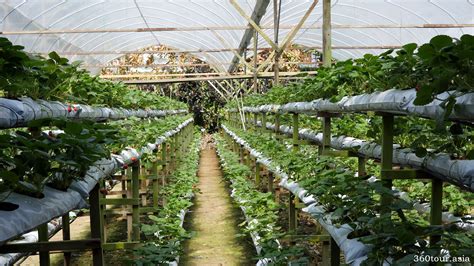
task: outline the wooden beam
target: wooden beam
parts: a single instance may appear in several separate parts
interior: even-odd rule
[[[128,84],[134,84],[138,85],[143,84],[154,84],[171,83],[194,82],[198,81],[217,80],[245,79],[253,79],[253,75],[240,75],[218,76],[204,77],[182,78],[167,79],[143,80],[125,80],[121,82]],[[292,79],[300,79],[305,78],[297,76],[301,74],[306,74],[311,75],[315,73],[315,71],[309,71],[307,72],[289,72],[294,74],[285,75],[286,72],[279,73],[281,78]],[[273,78],[273,73],[269,74],[259,74],[258,77],[261,78]]]
[[[81,240],[56,241],[42,242],[23,243],[7,244],[0,247],[0,254],[11,253],[24,253],[39,252],[62,251],[87,250],[101,247],[101,241],[98,237],[93,239]]]
[[[261,19],[266,12],[267,7],[268,7],[270,0],[262,0],[260,1],[256,1],[256,3],[251,16],[251,20],[255,22],[259,26]],[[256,32],[254,28],[249,24],[246,28],[243,36],[241,40],[237,51],[236,52],[237,54],[242,55],[249,45],[250,41]],[[228,72],[232,72],[234,71],[239,60],[238,56],[234,56],[228,69]]]
[[[183,50],[181,51],[177,50],[155,51],[82,51],[78,52],[66,51],[55,51],[60,55],[64,56],[69,55],[100,55],[115,54],[119,55],[140,54],[150,54],[173,53],[209,53],[228,52],[232,52],[233,50],[237,50],[237,48],[233,49],[224,49],[202,50]],[[398,49],[402,48],[402,45],[360,45],[358,46],[333,46],[332,49],[335,50],[348,50],[359,49],[363,50],[368,49]],[[315,49],[319,50],[323,48],[323,46],[301,46],[300,49]],[[32,54],[48,55],[48,52],[29,52]],[[270,48],[260,48],[257,50],[267,50]]]
[[[286,37],[282,44],[282,45],[279,50],[280,53],[283,52],[296,35],[308,18],[309,16],[316,6],[318,2],[318,0],[314,0],[300,21],[291,31]]]
[[[263,30],[250,18],[235,0],[230,0],[231,3],[240,15],[245,18],[254,29],[262,36],[273,49],[277,50],[278,48],[277,46]]]
[[[253,73],[254,77],[253,78],[253,84],[252,86],[255,93],[259,92],[258,91],[258,51],[258,33],[255,31],[254,30],[253,37],[253,53],[254,51],[253,60],[254,66]]]
[[[182,64],[148,64],[150,65],[142,64],[135,65],[131,64],[116,65],[98,64],[85,64],[80,66],[85,68],[90,67],[94,67],[111,69],[123,67],[125,68],[138,67],[162,68],[173,67],[192,67],[207,66],[211,66],[211,64],[205,63],[198,63],[194,64],[190,63],[189,64],[186,63]],[[291,62],[280,62],[283,64],[288,65],[309,64],[316,64],[313,62],[308,61],[306,62],[302,61],[300,62],[294,61]],[[229,62],[217,62],[217,64],[227,65],[231,65],[230,64]],[[261,63],[257,62],[257,68]],[[254,58],[254,60],[256,59],[258,58]],[[254,66],[255,66],[255,62],[254,62]]]
[[[135,28],[119,29],[115,28],[99,29],[57,29],[35,30],[12,30],[0,31],[0,35],[35,35],[58,34],[77,34],[100,33],[132,33],[136,32],[140,33],[145,32],[181,32],[204,31],[210,30],[223,31],[236,31],[253,29],[251,25],[249,26],[218,26],[174,27],[144,28]],[[401,29],[416,28],[470,28],[474,27],[474,24],[465,23],[453,24],[383,24],[361,25],[349,25],[347,24],[333,25],[333,29],[352,29],[356,28],[361,29],[384,28],[382,29],[391,28]],[[323,25],[306,25],[301,28],[304,29],[321,29]],[[291,29],[296,25],[280,25],[280,29]],[[272,29],[274,26],[265,25],[261,25],[260,29]],[[258,1],[256,2],[264,2],[268,0]]]
[[[226,73],[219,72],[217,73],[195,73],[173,74],[162,74],[164,75],[159,74],[155,75],[156,74],[128,74],[106,75],[100,75],[101,78],[108,79],[132,78],[155,78],[178,77],[198,77],[211,78],[215,76],[225,76]],[[254,76],[252,75],[241,72],[231,76]],[[303,72],[281,72],[287,75],[297,75]],[[273,72],[261,72],[257,77],[261,77],[269,74],[273,74]],[[302,73],[308,73],[315,74],[315,71],[308,71]]]

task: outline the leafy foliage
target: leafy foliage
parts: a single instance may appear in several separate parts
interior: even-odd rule
[[[190,146],[187,155],[180,158],[178,162],[178,166],[169,178],[170,182],[160,191],[160,197],[164,199],[166,203],[157,215],[149,215],[145,224],[142,224],[141,230],[145,236],[146,240],[146,244],[142,247],[138,248],[134,251],[135,258],[133,263],[139,265],[167,265],[175,259],[182,251],[181,242],[192,236],[181,225],[181,221],[180,216],[182,211],[185,211],[192,206],[191,198],[195,190],[194,186],[197,181],[197,174],[199,154],[199,134],[196,132],[194,136],[194,140]]]
[[[452,254],[469,255],[467,251],[473,248],[474,244],[468,233],[451,224],[440,226],[431,226],[417,215],[413,208],[413,204],[398,197],[396,192],[383,186],[381,182],[368,182],[364,180],[370,176],[357,176],[349,169],[354,168],[353,164],[337,158],[316,155],[312,149],[304,149],[299,152],[290,152],[285,145],[267,136],[232,128],[232,130],[242,137],[253,147],[272,159],[274,164],[283,170],[296,180],[311,194],[315,196],[320,204],[331,214],[333,225],[349,224],[354,230],[348,237],[357,238],[373,247],[368,259],[364,262],[371,265],[378,265],[389,257],[393,258],[395,263],[403,263],[408,255],[425,253],[439,255],[442,249],[449,249]],[[427,237],[443,235],[443,240],[436,245],[427,246]],[[381,196],[390,198],[390,204],[383,206],[379,204]],[[453,202],[459,202],[457,198],[453,198]]]
[[[69,64],[68,59],[60,57],[57,53],[51,52],[47,58],[31,55],[23,51],[24,47],[12,44],[7,38],[0,37],[0,97],[14,98],[29,97],[35,99],[56,100],[94,105],[130,108],[179,109],[187,108],[185,104],[156,94],[130,88],[123,84],[104,80],[96,76],[92,76],[85,70],[79,69],[80,64],[76,62]]]

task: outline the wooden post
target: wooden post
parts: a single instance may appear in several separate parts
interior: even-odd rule
[[[168,159],[167,146],[168,146],[166,142],[163,142],[161,145],[161,151],[162,169],[161,173],[162,179],[162,186],[165,186],[166,184],[166,179],[168,168]]]
[[[365,163],[366,163],[366,159],[363,157],[358,157],[358,175],[359,177],[367,175]]]
[[[261,172],[261,167],[260,163],[257,162],[257,158],[255,158],[255,183],[257,188],[259,188],[261,184],[261,177],[260,170]]]
[[[140,227],[139,214],[139,203],[137,204],[132,205],[132,241],[139,241],[140,239],[140,230],[139,225]],[[139,199],[139,182],[140,164],[139,162],[135,162],[132,167],[132,198],[135,199]]]
[[[327,116],[324,116],[323,119],[323,142],[320,151],[319,149],[320,154],[322,154],[324,150],[328,150],[330,149],[331,139],[331,133],[332,135],[331,128],[331,117]]]
[[[274,42],[277,48],[275,51],[274,62],[274,84],[272,85],[276,86],[279,85],[279,64],[281,53],[279,49],[279,43],[278,45],[279,39],[278,37],[279,33],[279,18],[280,14],[279,6],[278,6],[280,1],[276,0],[273,0],[273,4],[274,28]]]
[[[153,177],[153,206],[154,208],[158,208],[159,204],[159,183],[158,166],[157,162],[155,161],[152,166],[151,173]]]
[[[261,129],[262,134],[264,134],[266,130],[267,117],[265,112],[263,113],[262,114]]]
[[[38,227],[38,240],[41,242],[47,242],[49,241],[48,228],[48,223],[44,223]],[[50,259],[49,252],[47,251],[41,251],[43,252],[39,252],[39,256],[40,264],[42,266],[49,266],[50,264]]]
[[[381,174],[382,183],[387,189],[392,190],[392,180],[384,177],[383,171],[386,170],[392,171],[393,151],[393,138],[394,116],[391,114],[383,114],[382,117],[383,122],[382,141],[382,148],[381,169],[382,173]],[[383,195],[381,199],[381,203],[382,207],[389,211],[389,207],[391,203],[390,196]]]
[[[254,123],[255,132],[259,131],[258,130],[258,124],[257,126],[258,119],[258,113],[254,113],[254,121],[253,125]]]
[[[275,137],[277,137],[278,139],[280,128],[280,115],[281,114],[277,113],[275,115]]]
[[[292,193],[290,193],[289,202],[289,231],[290,233],[294,233],[296,231],[297,225],[296,200],[296,196]],[[298,152],[299,150],[299,116],[296,112],[293,115],[293,126],[292,124],[293,130],[292,138],[293,142],[293,152]]]
[[[63,240],[70,240],[70,221],[69,212],[62,216],[62,234]],[[71,265],[71,252],[64,252],[63,257],[64,255],[64,265]]]
[[[293,129],[292,135],[293,145],[293,151],[295,152],[299,151],[299,116],[296,112],[295,114],[294,112],[293,117],[292,125]]]
[[[267,186],[268,192],[272,192],[270,193],[275,194],[274,188],[273,185],[274,180],[274,176],[272,172],[270,172],[268,173]]]
[[[128,199],[133,198],[132,191],[132,169],[127,167],[126,172],[126,198]],[[127,206],[122,206],[122,209],[126,210],[127,226],[127,241],[131,242],[132,240],[132,233],[133,223],[131,214],[128,210]]]
[[[332,56],[331,45],[332,47],[331,36],[331,0],[323,0],[323,27],[322,31],[323,39],[323,64],[326,68],[327,67],[331,66]]]
[[[259,92],[258,91],[258,50],[258,32],[256,31],[254,31],[253,38],[254,42],[253,43],[254,61],[253,80],[253,88],[255,93]]]
[[[99,198],[100,200],[99,184],[97,184],[90,193],[89,199],[90,207],[90,216],[91,234],[91,238],[101,239],[101,228],[102,228],[100,216],[101,215],[100,211]],[[103,252],[102,247],[92,249],[93,261],[93,266],[99,266],[104,265],[103,256]]]
[[[442,223],[442,207],[443,185],[443,181],[439,179],[433,177],[432,182],[431,199],[430,220],[430,224],[433,225],[441,225]],[[432,236],[430,239],[430,245],[432,246],[442,239],[441,238],[440,236]]]

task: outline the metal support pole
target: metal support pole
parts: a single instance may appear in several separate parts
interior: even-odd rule
[[[430,221],[431,225],[441,225],[442,223],[442,208],[443,186],[443,181],[439,179],[435,178],[432,179],[431,204],[430,217]],[[441,236],[432,236],[430,239],[430,244],[431,246],[437,243],[437,242],[441,240]]]
[[[101,230],[102,226],[100,217],[101,213],[100,214],[99,193],[100,195],[99,188],[99,184],[97,184],[90,193],[89,199],[90,207],[90,216],[91,234],[91,238],[101,239]],[[93,261],[93,266],[99,266],[104,265],[103,256],[103,252],[102,247],[92,249]]]
[[[331,0],[323,0],[323,26],[322,30],[323,40],[323,64],[326,68],[327,67],[331,66],[332,56],[331,45],[332,47],[331,40]]]
[[[49,241],[48,230],[48,223],[44,223],[38,227],[38,238],[40,242],[47,242]],[[40,264],[42,266],[49,266],[50,264],[50,256],[48,251],[41,251],[43,252],[39,252],[39,256]]]

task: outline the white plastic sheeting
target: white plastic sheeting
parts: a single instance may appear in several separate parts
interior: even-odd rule
[[[7,241],[57,217],[71,210],[87,207],[85,200],[99,180],[112,174],[117,171],[125,164],[130,164],[140,159],[143,153],[150,151],[150,148],[157,147],[152,144],[144,147],[139,151],[129,148],[122,151],[120,155],[115,155],[110,159],[102,159],[96,162],[87,172],[84,179],[79,181],[74,181],[66,192],[61,191],[47,187],[45,187],[43,193],[45,198],[39,199],[15,193],[11,193],[6,201],[19,205],[19,208],[13,211],[2,211],[2,215],[0,215],[0,246]],[[161,143],[168,138],[179,132],[186,126],[193,122],[192,117],[182,123],[177,127],[167,132],[163,136],[158,137],[155,144]]]
[[[312,195],[308,195],[308,192],[304,189],[296,182],[291,180],[291,177],[274,164],[271,159],[264,156],[259,152],[250,147],[248,143],[239,137],[224,125],[222,127],[224,131],[232,137],[237,143],[241,145],[260,163],[280,178],[280,186],[288,190],[299,198],[306,206],[303,210],[308,213],[320,223],[328,232],[340,248],[344,255],[346,263],[354,265],[359,265],[364,259],[370,248],[356,239],[348,239],[347,236],[352,230],[350,226],[346,224],[342,225],[339,227],[332,225],[331,218],[331,213],[326,212],[323,207],[319,205],[316,198]]]
[[[456,185],[472,192],[474,191],[474,160],[451,160],[449,155],[445,154],[439,154],[431,155],[421,158],[416,156],[411,149],[403,149],[395,143],[393,153],[393,163],[425,170],[436,177]],[[382,146],[377,143],[345,136],[331,137],[331,147],[338,150],[356,150],[359,154],[369,158],[381,159],[382,155]],[[299,137],[303,139],[312,141],[322,145],[323,134],[307,129],[299,129]],[[281,133],[291,136],[294,133],[292,127],[282,125],[280,128]],[[266,128],[268,129],[275,130],[275,124],[267,123]],[[257,125],[262,126],[259,120]]]
[[[26,126],[28,122],[40,119],[47,118],[85,119],[97,121],[114,120],[122,119],[133,116],[141,118],[154,117],[163,117],[169,115],[182,114],[187,113],[187,110],[151,110],[137,109],[137,110],[118,108],[96,107],[79,104],[73,104],[71,105],[55,101],[33,100],[29,98],[22,98],[18,100],[0,98],[0,128],[8,128]]]
[[[319,112],[331,112],[336,113],[353,112],[382,112],[403,115],[419,116],[434,119],[438,119],[444,115],[444,109],[440,106],[441,100],[445,99],[451,94],[455,95],[454,92],[447,92],[437,95],[436,100],[426,105],[419,106],[413,103],[416,97],[416,89],[400,90],[391,89],[390,90],[354,96],[346,96],[338,102],[333,103],[325,99],[319,99],[309,102],[295,102],[282,105],[264,105],[256,107],[244,107],[243,111],[253,113],[296,113],[313,114]],[[453,111],[449,118],[453,120],[474,121],[474,93],[469,93],[456,98],[456,103]]]
[[[193,0],[161,1],[140,0],[102,1],[93,0],[73,1],[49,0],[5,0],[0,3],[0,31],[108,29],[171,28],[195,26],[205,27],[210,26],[244,27],[249,24],[235,9],[229,1]],[[472,1],[458,0],[401,0],[385,1],[363,0],[333,0],[332,4],[332,22],[333,26],[342,25],[370,26],[372,27],[342,28],[332,27],[332,45],[337,46],[352,46],[352,49],[336,49],[332,52],[336,58],[341,59],[359,57],[366,53],[381,53],[381,49],[363,49],[364,46],[399,45],[411,42],[424,43],[436,35],[445,34],[455,37],[474,33],[473,28],[423,28],[423,24],[473,24],[474,5]],[[23,45],[31,52],[48,52],[54,50],[69,53],[86,52],[78,55],[67,55],[72,60],[80,60],[92,65],[106,63],[122,55],[120,52],[159,44],[163,44],[181,50],[204,50],[237,48],[245,30],[241,28],[220,30],[216,31],[226,42],[221,42],[219,37],[210,30],[190,31],[123,32],[57,34],[6,35],[10,40],[17,44]],[[307,0],[282,0],[279,39],[283,40],[289,34],[291,27],[297,24],[313,1]],[[322,20],[322,1],[319,2],[302,29],[297,32],[293,43],[305,46],[322,46],[321,28]],[[195,54],[221,70],[225,70],[234,56],[231,50],[226,52],[198,53]],[[273,10],[271,2],[261,22],[265,32],[273,41]],[[257,0],[235,0],[249,16],[252,12]],[[259,47],[265,48],[271,47],[259,36]],[[117,54],[102,54],[101,51],[117,51]],[[385,27],[383,25],[401,26],[393,28]],[[417,24],[421,27],[403,27]],[[94,72],[99,70],[91,67]]]

